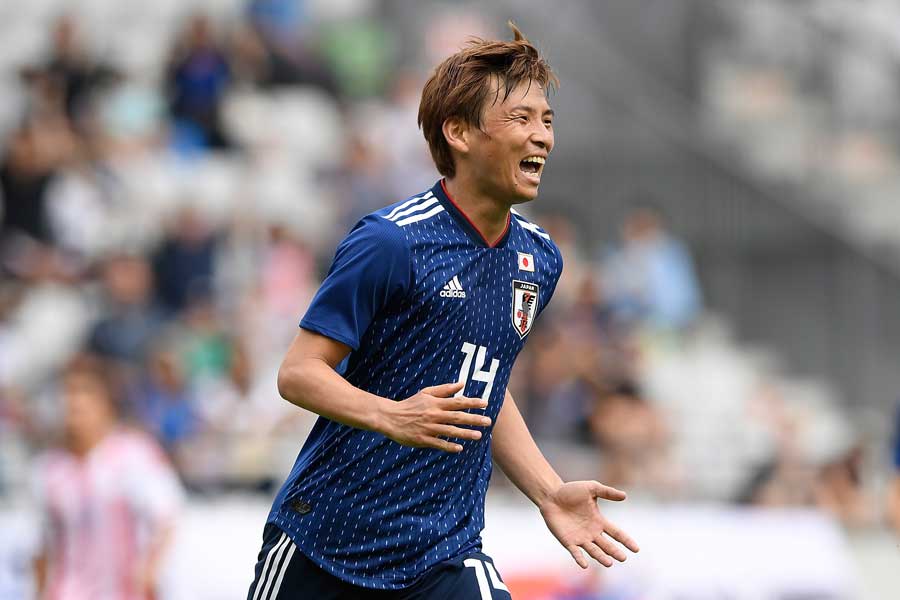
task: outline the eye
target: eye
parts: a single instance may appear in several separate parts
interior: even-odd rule
[[[514,117],[514,119],[523,123],[527,123],[528,121],[528,117],[524,115],[522,115]]]

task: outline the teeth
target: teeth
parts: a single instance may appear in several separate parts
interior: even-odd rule
[[[545,160],[543,157],[537,156],[530,156],[523,160],[523,162],[531,162],[543,165],[544,163],[545,165]]]

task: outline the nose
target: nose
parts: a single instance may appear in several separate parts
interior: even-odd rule
[[[554,136],[552,128],[548,128],[543,122],[538,122],[532,131],[531,140],[537,146],[549,153],[552,149],[554,142]]]

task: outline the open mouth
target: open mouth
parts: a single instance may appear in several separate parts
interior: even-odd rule
[[[545,159],[540,156],[531,156],[520,161],[519,167],[522,172],[533,178],[539,178],[543,167],[545,163]]]

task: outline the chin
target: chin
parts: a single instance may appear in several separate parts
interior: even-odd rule
[[[537,193],[531,195],[524,195],[516,196],[513,200],[512,204],[515,205],[527,203],[533,201],[538,197]]]
[[[526,187],[528,188],[516,187],[511,196],[513,199],[513,204],[519,204],[529,202],[535,200],[538,196],[539,188]]]

